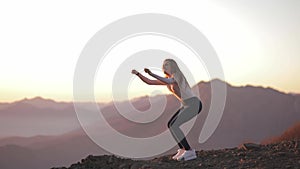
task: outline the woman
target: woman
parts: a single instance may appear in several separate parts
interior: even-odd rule
[[[147,84],[152,85],[166,85],[169,90],[180,100],[183,106],[175,113],[168,123],[168,127],[172,135],[178,144],[179,148],[176,155],[171,158],[178,161],[183,160],[188,161],[197,158],[195,150],[191,148],[186,139],[180,127],[182,124],[188,121],[194,117],[200,112],[202,108],[202,104],[200,100],[193,93],[190,86],[182,72],[180,70],[176,62],[172,59],[166,59],[163,63],[163,71],[166,77],[161,77],[151,72],[149,69],[145,68],[144,71],[157,80],[151,80],[141,74],[137,71],[133,69],[132,73],[138,76],[141,80]]]

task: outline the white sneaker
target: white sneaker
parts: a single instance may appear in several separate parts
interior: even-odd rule
[[[178,162],[179,161],[183,161],[181,160],[187,161],[192,160],[197,158],[197,156],[195,150],[194,149],[192,150],[184,151],[184,153],[177,157]]]
[[[174,160],[178,160],[176,159],[186,151],[183,149],[178,149],[177,152],[178,153],[171,158]]]

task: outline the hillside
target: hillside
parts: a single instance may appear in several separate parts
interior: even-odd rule
[[[103,155],[105,156],[93,156],[91,155],[77,163],[73,164],[69,167],[51,168],[54,169],[90,169],[103,168],[126,169],[163,169],[202,168],[262,168],[300,168],[300,141],[293,140],[295,141],[284,141],[276,144],[260,145],[249,143],[240,145],[238,148],[204,151],[197,151],[198,158],[194,160],[186,162],[183,161],[179,162],[171,159],[172,155],[163,156],[161,157],[146,161],[138,160],[124,159],[113,156]]]
[[[251,142],[258,144],[267,139],[282,135],[287,129],[300,120],[300,95],[284,93],[270,88],[266,88],[258,86],[233,86],[217,79],[209,82],[201,82],[197,84],[203,104],[203,109],[199,115],[187,137],[190,142],[191,146],[198,150],[212,150],[237,147],[240,143]],[[77,161],[91,154],[96,155],[111,155],[110,152],[105,151],[90,139],[81,127],[78,120],[72,103],[58,102],[48,99],[38,97],[31,99],[25,99],[12,103],[6,103],[0,104],[0,149],[5,149],[6,151],[0,151],[0,169],[9,169],[1,166],[10,166],[10,169],[28,168],[32,169],[49,168],[55,166],[68,166]],[[107,103],[100,105],[102,114],[111,127],[121,133],[130,137],[139,138],[145,138],[155,136],[167,130],[167,122],[174,113],[180,107],[180,103],[171,95],[166,95],[166,105],[161,115],[155,120],[149,123],[136,123],[131,121],[120,115],[116,107],[113,103]],[[227,87],[227,98],[223,116],[217,128],[211,137],[204,143],[198,143],[199,134],[202,129],[208,113],[211,100],[211,90],[210,88],[212,83],[224,83]],[[152,97],[146,96],[127,101],[121,102],[118,104],[131,104],[137,109],[141,111],[149,110],[142,117],[147,119],[147,115],[157,113],[158,104],[160,101],[160,96],[156,96]],[[111,135],[106,131],[101,129],[100,123],[93,118],[89,118],[90,126],[93,132],[97,132],[103,138]],[[88,114],[92,112],[90,108],[90,103],[80,103],[83,110]],[[170,154],[176,151],[176,147],[175,147],[159,156],[164,156]],[[117,140],[111,140],[111,144],[119,144]],[[149,101],[151,99],[154,107],[149,111],[151,106]],[[28,151],[29,156],[23,156],[25,151]],[[42,163],[37,165],[37,158],[39,158]],[[132,111],[126,109],[127,113],[132,113]],[[9,145],[16,145],[13,148]],[[18,160],[18,164],[13,162]]]
[[[281,135],[277,137],[274,137],[270,139],[268,139],[262,142],[264,144],[276,143],[279,142],[289,140],[296,140],[294,139],[300,140],[300,121],[299,121],[289,128]]]

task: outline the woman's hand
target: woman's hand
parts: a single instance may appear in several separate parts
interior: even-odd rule
[[[147,84],[152,85],[164,85],[168,83],[163,82],[165,81],[157,80],[151,80],[144,76],[134,69],[132,69],[131,73],[137,75],[141,80]],[[158,78],[156,77],[162,78],[152,73],[149,69],[145,68],[144,71],[149,74],[149,75]]]
[[[133,74],[138,75],[139,72],[134,69],[130,72]]]
[[[144,71],[149,74],[153,73],[147,68],[144,68]]]

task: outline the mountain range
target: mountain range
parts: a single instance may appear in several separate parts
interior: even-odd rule
[[[203,109],[196,119],[195,123],[187,137],[193,147],[198,150],[208,150],[235,147],[245,142],[259,143],[267,139],[279,136],[292,125],[300,121],[300,95],[296,94],[283,93],[274,89],[248,85],[237,87],[216,79],[208,82],[199,82],[197,85],[203,105]],[[81,127],[72,102],[57,102],[53,100],[38,97],[31,99],[25,99],[11,103],[1,103],[0,106],[0,168],[6,169],[25,168],[37,169],[40,168],[49,168],[57,166],[67,166],[90,154],[98,155],[111,154],[98,146],[89,138]],[[130,121],[118,113],[116,106],[112,103],[97,103],[101,108],[101,112],[109,124],[120,133],[133,137],[143,138],[153,136],[167,130],[167,122],[177,109],[180,108],[180,103],[171,95],[165,95],[167,103],[165,108],[161,116],[153,122],[140,124],[135,122]],[[211,83],[225,83],[227,90],[227,94],[226,103],[222,118],[217,128],[211,137],[203,144],[198,143],[199,134],[207,116],[211,98]],[[159,102],[162,96],[146,96],[123,102],[118,102],[118,104],[126,104],[131,103],[139,110],[144,111],[149,109],[150,105],[149,99],[153,100],[154,105]],[[90,103],[79,103],[83,111],[90,112],[89,107]],[[92,126],[97,124],[97,120],[91,118],[88,123]],[[110,134],[95,128],[95,132],[98,132],[104,136]],[[169,154],[176,151],[176,147],[161,155]],[[18,161],[18,163],[13,163],[13,161]]]

